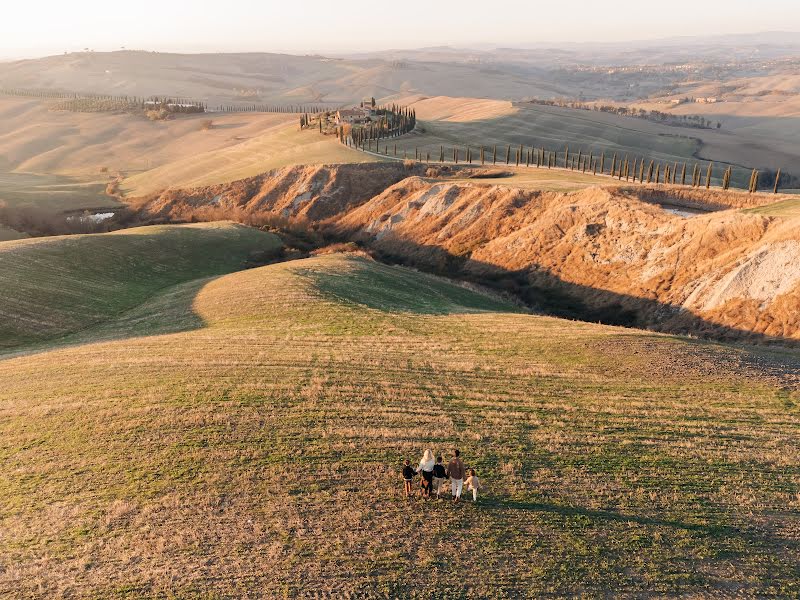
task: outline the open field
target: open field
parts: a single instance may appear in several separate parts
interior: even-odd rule
[[[114,198],[105,194],[106,184],[101,182],[84,182],[70,177],[57,175],[43,175],[30,173],[0,172],[0,205],[12,208],[36,208],[49,213],[58,213],[90,209],[118,208],[121,204]]]
[[[797,595],[799,578],[798,409],[796,353],[733,347],[517,313],[511,305],[411,271],[338,254],[276,265],[169,288],[137,309],[94,330],[98,338],[118,341],[60,347],[0,361],[0,516],[0,595],[7,597],[290,597],[313,591],[341,596],[510,597],[548,595]],[[415,459],[426,445],[444,452],[457,445],[486,484],[478,505],[403,500],[399,463],[405,455]]]
[[[76,53],[0,64],[0,83],[9,88],[50,89],[134,96],[163,95],[187,97],[207,100],[210,106],[240,103],[267,103],[294,104],[324,102],[334,106],[356,102],[373,96],[377,98],[414,94],[501,98],[541,95],[548,97],[578,93],[575,84],[554,82],[550,75],[535,69],[520,77],[518,69],[477,64],[450,63],[437,61],[397,61],[378,58],[353,59],[260,53],[204,54],[183,54],[119,51]]]
[[[50,102],[33,99],[0,96],[0,169],[20,172],[60,174],[86,179],[108,178],[101,173],[101,168],[109,174],[139,172],[192,155],[233,146],[288,123],[296,124],[300,116],[289,114],[268,114],[260,113],[183,115],[166,121],[151,121],[140,115],[103,113],[79,113],[50,110]],[[212,128],[206,129],[203,123],[212,120]]]
[[[766,216],[792,218],[800,216],[800,199],[789,198],[781,200],[777,202],[760,207],[749,209],[746,211],[752,213]]]
[[[103,235],[81,235],[0,242],[0,348],[10,348],[25,343],[50,339],[83,329],[115,317],[151,298],[165,288],[187,281],[242,269],[251,261],[261,260],[276,253],[281,243],[275,236],[230,223],[184,226],[168,226],[136,228]]]
[[[104,190],[111,176],[121,173],[129,176],[121,186],[124,191],[136,196],[174,186],[186,187],[233,181],[286,165],[347,162],[368,162],[378,159],[344,148],[331,137],[324,137],[313,131],[297,131],[299,115],[253,113],[188,115],[162,122],[152,122],[140,116],[122,114],[53,112],[48,109],[48,103],[37,100],[0,97],[0,170],[0,199],[10,206],[34,205],[44,210],[58,212],[118,205],[116,200],[105,195]],[[203,123],[212,120],[212,128],[204,130]]]
[[[22,239],[26,237],[25,234],[19,232],[6,226],[0,225],[0,242],[14,240]]]
[[[507,167],[503,165],[496,171],[503,175],[484,178],[460,178],[457,171],[453,177],[445,176],[428,180],[477,185],[501,185],[520,189],[533,190],[567,192],[575,191],[594,186],[614,186],[617,181],[609,177],[560,169],[544,169]],[[490,169],[490,173],[496,170]]]
[[[601,112],[517,103],[511,113],[479,119],[459,118],[457,110],[447,99],[429,99],[419,102],[423,106],[416,131],[395,140],[389,140],[390,147],[397,143],[398,152],[409,152],[413,156],[416,147],[435,158],[439,156],[441,145],[452,157],[452,146],[457,145],[463,149],[467,144],[477,149],[481,144],[488,149],[497,144],[500,160],[504,162],[506,146],[545,147],[549,150],[558,150],[563,158],[564,147],[568,144],[572,152],[606,152],[608,160],[615,151],[621,157],[644,157],[664,163],[700,162],[704,168],[709,158],[717,164],[715,179],[721,178],[724,162],[742,166],[734,171],[735,184],[745,187],[750,174],[746,167],[782,167],[786,171],[800,159],[800,151],[795,147],[771,144],[766,138],[732,132],[667,126],[641,119],[623,117]],[[445,119],[434,118],[441,112],[445,113]],[[425,113],[435,117],[425,121]],[[468,110],[471,103],[464,101],[464,107]],[[439,103],[444,105],[441,111],[436,109]]]
[[[195,187],[229,182],[257,175],[273,169],[293,165],[373,162],[382,159],[349,148],[339,143],[334,136],[324,136],[315,130],[300,131],[296,124],[279,127],[226,149],[210,151],[186,157],[125,179],[120,188],[127,196],[142,196],[168,188],[185,187]]]

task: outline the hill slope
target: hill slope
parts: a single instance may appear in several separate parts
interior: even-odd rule
[[[405,269],[335,255],[239,272],[155,300],[143,317],[155,324],[176,319],[174,306],[188,306],[205,327],[180,333],[89,344],[0,361],[0,565],[0,595],[7,597],[268,597],[310,594],[457,597],[686,594],[792,595],[798,593],[798,408],[796,355],[758,352],[522,314],[496,300]],[[445,453],[457,445],[485,483],[478,506],[402,499],[399,463],[405,455],[415,460],[427,446]]]
[[[541,179],[531,184],[540,189],[518,189],[519,174],[508,178],[468,179],[481,169],[431,170],[394,163],[367,166],[347,165],[283,169],[232,184],[169,192],[143,199],[139,207],[144,219],[239,218],[269,215],[305,219],[343,239],[361,241],[388,259],[429,269],[444,275],[469,278],[516,292],[536,308],[561,316],[732,340],[781,341],[800,340],[800,323],[795,307],[800,299],[800,244],[791,196],[683,189],[676,186],[636,186],[619,182],[600,188],[591,184],[611,179],[558,170],[578,192],[544,191]],[[556,171],[533,168],[530,173],[547,175]],[[770,205],[777,197],[787,205]]]
[[[280,246],[278,237],[229,222],[184,226],[165,226],[130,229],[109,234],[68,236],[0,242],[0,350],[36,341],[42,341],[80,330],[113,318],[141,304],[162,290],[179,283],[242,269],[250,261],[276,254]]]

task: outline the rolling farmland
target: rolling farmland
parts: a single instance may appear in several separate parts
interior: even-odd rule
[[[328,255],[168,286],[136,308],[83,331],[79,346],[65,339],[0,362],[1,540],[0,593],[13,598],[36,594],[110,597],[296,595],[311,591],[352,596],[367,588],[380,596],[403,596],[415,591],[435,597],[601,594],[697,594],[790,595],[798,593],[797,480],[798,397],[788,386],[796,375],[794,352],[736,347],[525,314],[502,300],[413,271],[347,255]],[[398,470],[403,457],[416,458],[427,445],[443,453],[458,445],[486,485],[478,505],[404,500]],[[435,576],[418,580],[420,567]]]

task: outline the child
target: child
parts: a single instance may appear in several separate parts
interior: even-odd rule
[[[477,492],[481,487],[481,485],[478,477],[477,477],[475,469],[470,469],[469,473],[469,477],[465,481],[467,489],[472,491],[473,498],[473,502],[477,502]]]
[[[409,459],[405,459],[403,468],[402,473],[404,481],[405,493],[407,498],[412,495],[412,482],[415,474],[415,470],[411,467]]]
[[[447,477],[446,470],[443,464],[443,456],[438,456],[436,460],[437,461],[433,469],[433,491],[436,491],[437,500],[440,496],[440,491],[443,484],[444,484]]]

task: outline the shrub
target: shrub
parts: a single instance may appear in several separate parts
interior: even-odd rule
[[[169,118],[170,113],[166,109],[163,108],[155,110],[150,110],[146,111],[145,115],[149,120],[154,121],[165,120]]]
[[[206,120],[201,121],[200,127],[201,131],[207,131],[213,129],[214,123],[213,125],[213,120],[209,119],[204,119]]]

